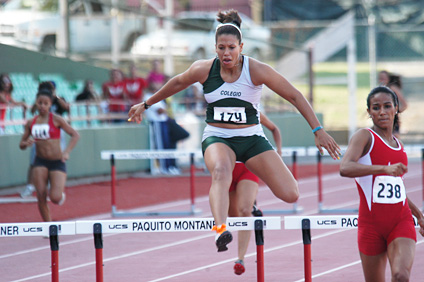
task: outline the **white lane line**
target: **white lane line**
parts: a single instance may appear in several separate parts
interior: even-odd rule
[[[162,281],[173,278],[181,276],[202,270],[232,262],[238,258],[234,256],[234,258],[221,261],[207,265],[196,268],[171,275],[164,277],[158,278],[154,280],[150,280],[149,282],[155,282]],[[294,246],[299,244],[303,244],[303,240],[299,240],[289,243],[288,243],[270,248],[264,250],[264,253],[268,253],[274,251],[283,249],[289,247]],[[342,229],[344,230],[337,230],[329,232],[324,233],[320,235],[314,236],[314,240],[325,237],[329,236],[346,231],[351,231],[347,229]],[[256,252],[252,252],[254,253],[250,253],[245,256],[246,257],[256,256]]]
[[[171,247],[183,244],[190,243],[197,240],[201,240],[205,238],[212,237],[215,235],[213,233],[205,235],[194,237],[188,239],[182,240],[172,243],[166,244],[156,247],[132,252],[117,256],[108,258],[103,260],[103,262],[107,262],[116,260],[129,257],[138,255]],[[95,262],[89,262],[81,264],[65,268],[59,270],[59,273],[61,273],[72,270],[79,269],[85,267],[90,266],[95,264]],[[44,273],[16,280],[10,282],[28,281],[29,280],[42,277],[51,276],[51,272]]]
[[[0,256],[0,258],[29,253],[49,248],[48,246],[41,248],[36,248],[26,251],[17,252],[13,254],[8,255]],[[154,251],[154,249],[148,249],[121,256],[110,258],[110,260],[114,260],[125,257],[136,255],[139,253],[143,253],[147,252]],[[167,208],[172,206],[176,206],[183,205],[185,201],[179,201],[167,204],[163,204],[157,205],[163,208]],[[80,268],[88,266],[94,264],[93,262],[90,263],[82,264],[64,269],[59,271],[62,272]],[[26,278],[23,278],[23,280],[16,280],[12,282],[26,281],[40,277],[43,277],[47,275],[51,275],[51,272],[42,274]],[[66,245],[85,241],[92,240],[91,236],[86,238],[61,243],[61,245]],[[353,188],[350,184],[349,187],[337,188],[324,192],[324,194],[331,193],[336,191],[340,191]],[[268,204],[262,203],[261,206],[269,205],[278,202],[282,202],[279,200],[274,201],[270,200]],[[415,189],[408,189],[408,192],[412,192],[421,191],[422,187],[419,187]],[[315,193],[310,193],[304,198],[309,197],[316,196],[318,192],[313,192]],[[208,196],[203,196],[205,197],[201,197],[201,201],[208,201]],[[313,212],[307,213],[303,215],[318,213],[315,209]],[[210,237],[213,235],[211,234],[200,237]],[[165,248],[173,244],[163,245],[164,249]],[[120,235],[118,234],[105,234],[110,236],[115,235]],[[256,255],[256,253],[245,255],[248,256]],[[148,207],[138,209],[141,210],[146,210]],[[352,205],[352,201],[346,204],[348,205]],[[343,207],[343,204],[342,204],[336,207]],[[300,242],[295,242],[290,244],[297,244]],[[259,190],[269,189],[266,187]],[[160,249],[163,247],[160,246],[156,249]],[[268,253],[268,249],[263,251]],[[193,240],[195,239],[189,239],[189,242]],[[344,229],[339,232],[345,231]],[[282,248],[281,246],[276,248]],[[199,240],[198,238],[194,240]],[[337,231],[334,233],[338,233]]]
[[[0,256],[0,259],[12,257],[14,256],[27,254],[33,252],[41,251],[50,248],[50,246],[46,246],[42,247],[34,248],[26,250],[3,255]],[[92,240],[92,237],[84,237],[86,238],[77,239],[69,241],[61,242],[60,245],[61,246]],[[358,204],[358,200],[354,200],[354,201],[347,202],[344,204],[340,204],[336,206],[331,206],[328,208],[333,209],[340,208],[348,206],[351,206],[355,204],[357,205]],[[281,202],[282,201],[278,199],[274,199],[272,200],[264,201],[261,203],[261,207],[263,207]],[[423,188],[417,186],[417,188],[412,189],[408,189],[408,192],[411,193],[419,191]],[[105,237],[110,236],[121,235],[118,233],[116,234],[106,234],[102,235]],[[203,214],[203,218],[211,215],[211,212]],[[307,197],[316,196],[316,192],[315,195],[309,195],[305,197]],[[206,200],[209,197],[205,196]]]
[[[322,276],[347,268],[351,266],[357,265],[357,264],[361,263],[361,260],[357,260],[357,261],[352,262],[348,264],[345,264],[339,267],[335,268],[329,270],[312,276],[312,278],[314,278]],[[304,277],[303,279],[297,280],[294,282],[301,282],[305,281]]]
[[[312,274],[312,278],[314,278],[326,275],[343,269],[361,263],[361,260],[357,260],[357,261],[352,262],[326,271],[313,275]],[[306,280],[304,278],[299,280],[293,281],[296,282],[302,282]],[[416,245],[418,245],[424,242],[424,240],[423,240],[416,242]]]

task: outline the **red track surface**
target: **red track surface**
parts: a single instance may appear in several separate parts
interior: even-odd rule
[[[237,233],[234,232],[235,241],[229,245],[229,252],[217,253],[214,244],[212,232],[175,232],[170,233],[104,234],[104,281],[256,281],[256,247],[253,235],[245,260],[246,272],[240,276],[233,275],[232,267],[237,255]],[[312,230],[312,267],[313,281],[363,281],[362,272],[356,242],[356,229],[350,230]],[[119,210],[129,209],[161,211],[178,210],[189,210],[189,179],[185,177],[118,179],[117,188],[117,206]],[[50,251],[49,240],[37,237],[16,237],[12,238],[0,238],[0,281],[50,281]],[[301,230],[265,231],[265,281],[303,281],[303,248]],[[67,202],[61,207],[50,205],[53,218],[60,221],[79,218],[110,219],[110,187],[108,182],[66,188]],[[60,236],[59,275],[61,281],[95,281],[95,252],[92,235]],[[327,166],[323,166],[324,206],[328,208],[358,208],[358,196],[353,180],[339,177],[337,173],[338,165]],[[303,166],[298,168],[299,188],[302,195],[298,203],[303,209],[302,214],[307,215],[317,214],[317,181],[315,167]],[[0,205],[0,222],[26,222],[39,221],[40,217],[35,203]],[[412,163],[405,178],[408,195],[421,208],[422,202],[421,166],[417,163]],[[196,177],[196,207],[204,211],[200,216],[211,217],[207,197],[210,181],[210,177]],[[258,197],[258,204],[264,210],[291,209],[292,206],[277,200],[267,187],[261,187]],[[422,281],[422,265],[424,265],[424,239],[419,235],[411,281]],[[387,281],[390,281],[389,267],[387,267]]]

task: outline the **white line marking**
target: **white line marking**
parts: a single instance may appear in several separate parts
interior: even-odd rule
[[[189,270],[171,275],[153,280],[149,281],[150,282],[155,282],[162,281],[173,278],[185,275],[191,273],[199,271],[205,269],[217,266],[231,262],[237,259],[237,257],[218,262],[200,267]],[[264,250],[264,253],[268,253],[277,250],[293,246],[300,244],[304,244],[302,240],[298,240],[293,242],[284,244],[282,245],[267,249]],[[317,239],[325,237],[342,232],[346,231],[348,230],[335,230],[337,231],[329,232],[315,236],[314,240],[315,239]],[[255,251],[246,255],[245,257],[249,257],[257,255]]]
[[[209,234],[207,235],[199,236],[185,240],[170,244],[166,244],[155,248],[141,250],[136,252],[131,253],[106,259],[103,261],[109,261],[136,255],[153,251],[177,245],[191,242],[194,240],[201,240],[201,239],[213,236],[213,234]],[[19,255],[42,250],[50,248],[47,246],[45,247],[35,248],[30,250],[18,252],[11,254],[0,256],[0,259],[10,257],[15,255]],[[175,202],[157,205],[154,207],[166,208],[184,205],[186,205],[189,200],[183,200]],[[301,241],[296,241],[294,242],[264,250],[265,253],[292,246],[304,243]],[[219,265],[233,261],[235,258],[229,260],[223,261],[193,270],[182,272],[186,274],[204,269],[205,268]],[[52,275],[50,272],[12,281],[13,282],[27,281],[33,279]],[[58,271],[63,272],[89,266],[95,263],[91,262],[66,268]],[[88,237],[61,243],[61,246],[85,241],[92,240],[92,237]],[[317,239],[335,234],[341,232],[348,231],[350,230],[338,230],[315,236],[314,239]],[[327,189],[324,194],[342,191],[342,190],[351,189],[354,185],[345,186],[347,187],[331,189]],[[260,207],[281,202],[282,201],[277,199],[262,202]],[[208,196],[196,198],[196,202],[204,202],[208,201]],[[316,196],[318,192],[312,192],[301,198],[306,198]],[[408,192],[412,192],[421,191],[421,187],[415,186],[419,188],[408,189]],[[299,179],[299,184],[311,181],[308,179]],[[305,215],[312,214],[316,214],[317,210],[316,209],[304,214]],[[136,209],[139,210],[147,210],[153,206]],[[249,257],[256,255],[256,252],[245,255]],[[260,191],[270,188],[262,186]],[[111,236],[120,234],[106,234],[103,236]],[[339,176],[335,173],[333,178],[339,178]],[[353,200],[345,205],[352,205]],[[161,281],[165,278],[159,278],[160,280],[151,280],[154,281]],[[336,207],[343,207],[342,203]],[[178,276],[185,275],[183,274],[178,274]],[[421,240],[418,244],[423,242]]]
[[[314,278],[326,275],[348,267],[355,265],[362,262],[360,261],[362,260],[358,260],[353,262],[352,262],[326,271],[324,272],[319,273],[311,276]],[[302,282],[306,280],[304,278],[299,280],[293,281],[296,282]],[[424,242],[424,240],[423,240],[416,242],[416,245],[418,245]]]

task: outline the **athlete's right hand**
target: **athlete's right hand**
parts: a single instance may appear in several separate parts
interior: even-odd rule
[[[407,173],[408,169],[403,163],[395,163],[397,164],[389,165],[386,168],[386,174],[393,176],[400,176],[406,173]]]
[[[32,138],[28,138],[27,140],[23,142],[26,147],[32,146],[32,143],[33,145],[36,141]]]
[[[132,106],[129,111],[128,114],[129,119],[127,120],[130,122],[135,122],[140,123],[142,120],[142,115],[145,110],[144,102],[137,104]]]

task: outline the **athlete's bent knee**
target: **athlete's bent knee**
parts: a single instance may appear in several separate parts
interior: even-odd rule
[[[243,217],[247,217],[251,216],[252,208],[253,207],[248,208],[244,207],[243,208],[239,208],[239,216]]]
[[[54,195],[50,194],[50,199],[52,203],[57,204],[62,200],[62,194],[58,195]]]
[[[392,280],[394,282],[408,282],[409,280],[410,274],[408,270],[405,269],[403,270],[396,271],[393,275]]]
[[[231,168],[228,168],[224,166],[216,166],[213,170],[211,174],[212,180],[217,181],[221,181],[225,180],[226,181],[231,181],[232,174],[231,173]]]
[[[299,197],[299,193],[298,189],[291,191],[285,196],[283,200],[288,203],[293,203],[297,201]]]

